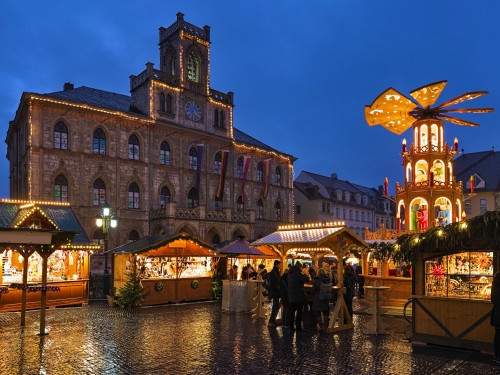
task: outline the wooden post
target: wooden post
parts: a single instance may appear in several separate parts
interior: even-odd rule
[[[28,282],[28,259],[32,252],[24,251],[22,252],[23,258],[23,280],[22,282],[25,286]],[[27,292],[25,288],[22,291],[21,319],[21,326],[25,326],[26,308],[26,296]]]
[[[338,290],[338,297],[335,306],[334,310],[330,312],[328,327],[327,332],[335,332],[348,329],[353,329],[352,317],[350,315],[344,300],[343,296],[346,292],[346,287],[332,287],[333,290]],[[338,326],[335,325],[338,319]],[[347,323],[343,323],[345,319]]]
[[[263,295],[263,281],[258,281],[257,283],[257,287],[254,289],[257,291],[257,295],[253,299],[257,304],[256,308],[255,308],[250,312],[253,313],[252,318],[261,318],[266,319],[267,317],[267,313],[264,308],[263,305],[265,299]]]
[[[386,299],[379,294],[383,290],[389,289],[389,287],[379,286],[378,280],[375,280],[372,286],[364,286],[365,290],[371,290],[372,294],[369,298],[372,302],[372,306],[368,310],[372,315],[372,320],[365,325],[366,334],[389,334],[386,324],[381,320],[380,316],[387,311],[381,307],[381,303]]]
[[[47,292],[45,288],[47,284],[47,261],[49,255],[44,252],[42,254],[42,283],[41,300],[40,323],[40,330],[39,335],[42,336],[48,334],[45,332],[46,314],[46,298]]]

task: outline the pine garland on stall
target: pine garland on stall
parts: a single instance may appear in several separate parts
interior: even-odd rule
[[[138,276],[135,272],[126,272],[127,281],[123,287],[119,289],[118,293],[114,300],[115,304],[121,307],[136,307],[141,306],[141,302],[145,299],[149,292],[144,292],[144,289]]]

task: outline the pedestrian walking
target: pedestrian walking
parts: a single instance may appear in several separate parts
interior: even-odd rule
[[[295,331],[302,331],[302,312],[305,299],[304,282],[309,281],[309,276],[302,274],[302,264],[298,261],[291,267],[288,273],[289,310],[288,313],[289,314],[290,330]],[[293,325],[295,320],[295,326]]]
[[[281,281],[280,290],[281,294],[282,316],[282,324],[284,328],[289,328],[290,326],[290,322],[288,314],[289,305],[288,288],[288,268],[286,268],[285,271],[281,277],[280,276]]]
[[[352,320],[353,314],[353,308],[352,304],[353,298],[354,283],[354,279],[353,274],[349,266],[346,265],[344,268],[343,281],[343,285],[346,289],[346,292],[344,296],[344,300],[350,316]],[[347,322],[345,319],[344,323],[346,324]]]
[[[493,309],[491,313],[490,324],[495,328],[494,345],[494,361],[500,365],[500,271],[497,271],[494,276],[494,277],[491,289],[491,301],[493,305]]]
[[[329,320],[329,313],[330,307],[329,305],[332,294],[332,283],[331,279],[327,273],[325,269],[321,268],[318,271],[318,275],[314,281],[312,291],[314,295],[313,303],[312,308],[316,315],[317,322],[318,332],[327,332]]]
[[[279,260],[275,260],[273,269],[271,271],[268,275],[269,281],[269,298],[272,299],[272,309],[270,319],[267,326],[277,326],[276,319],[280,306],[280,296],[281,298],[280,287],[281,282],[280,275],[280,267],[281,263]]]

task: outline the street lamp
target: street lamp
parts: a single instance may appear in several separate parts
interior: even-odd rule
[[[102,210],[101,214],[96,217],[96,226],[101,227],[104,235],[104,251],[105,257],[104,274],[105,274],[103,286],[103,293],[109,294],[109,281],[108,258],[108,238],[109,228],[116,228],[118,221],[118,217],[114,214],[111,213],[111,207],[107,204],[102,205]]]

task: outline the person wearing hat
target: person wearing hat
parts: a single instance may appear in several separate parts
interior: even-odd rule
[[[298,261],[291,267],[288,273],[288,294],[289,298],[288,321],[290,325],[290,330],[295,331],[293,330],[302,331],[302,319],[303,305],[305,300],[304,283],[305,282],[309,281],[309,276],[302,273],[302,264]],[[295,321],[295,328],[294,325],[294,319]]]
[[[280,299],[281,295],[280,290],[280,282],[281,284],[280,275],[280,269],[281,261],[275,259],[273,268],[269,274],[269,297],[273,302],[271,314],[270,319],[267,326],[277,326],[276,317],[280,307]]]

